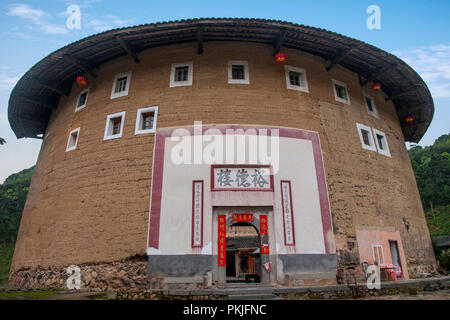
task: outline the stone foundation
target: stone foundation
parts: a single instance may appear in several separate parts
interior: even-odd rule
[[[116,291],[141,292],[158,289],[165,290],[171,289],[174,286],[189,290],[204,287],[204,283],[197,283],[185,284],[179,283],[173,284],[165,282],[163,277],[148,277],[147,272],[148,261],[146,256],[137,256],[128,259],[116,262],[99,264],[81,264],[77,266],[81,268],[81,289],[92,291]],[[67,266],[61,267],[25,269],[14,271],[10,273],[9,283],[11,286],[29,289],[68,289],[66,284],[69,277],[67,270]]]

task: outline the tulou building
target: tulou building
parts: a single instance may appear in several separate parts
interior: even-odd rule
[[[371,45],[326,30],[280,21],[256,19],[194,19],[143,25],[113,30],[91,36],[57,50],[32,67],[19,81],[11,94],[8,112],[10,125],[18,138],[37,138],[43,141],[22,218],[10,274],[10,284],[28,287],[65,287],[70,274],[68,266],[80,267],[82,287],[100,290],[163,288],[173,286],[203,287],[228,285],[233,282],[246,281],[272,285],[322,285],[364,279],[364,265],[398,265],[406,279],[435,271],[436,263],[413,171],[404,141],[419,142],[433,118],[434,106],[430,92],[418,74],[400,59]]]

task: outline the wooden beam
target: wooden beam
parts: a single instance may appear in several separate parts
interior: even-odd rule
[[[327,73],[328,72],[335,66],[343,60],[354,51],[358,50],[358,47],[353,47],[343,52],[341,50],[341,53],[333,59],[330,63],[326,68]]]
[[[385,101],[388,101],[393,100],[409,93],[416,90],[417,89],[423,86],[423,84],[416,84],[404,90],[403,91],[393,95],[391,95],[386,98],[385,97]]]
[[[93,77],[96,78],[97,76],[96,74],[86,67],[79,61],[72,57],[67,55],[64,55],[63,58],[71,63],[77,67],[84,72],[89,74]]]
[[[137,57],[136,52],[131,49],[121,37],[117,36],[116,35],[116,39],[124,50],[131,56],[134,61],[134,62],[138,64],[140,61]]]
[[[286,28],[282,28],[278,37],[277,38],[276,42],[274,45],[274,51],[273,55],[274,55],[279,52],[280,52],[281,48],[282,47],[286,37],[287,30]]]
[[[201,55],[203,52],[203,39],[204,41],[203,34],[203,27],[198,27],[197,30],[197,54]]]
[[[21,96],[19,96],[19,98],[30,103],[43,106],[44,107],[50,109],[56,109],[56,106],[43,102],[32,99],[27,97]]]
[[[68,93],[61,90],[43,82],[40,82],[36,80],[33,80],[33,82],[35,85],[43,87],[57,93],[62,96],[63,95],[68,96]]]
[[[363,81],[361,78],[360,81],[361,86],[364,86],[368,83],[376,79],[383,74],[388,71],[396,67],[398,65],[396,64],[392,64],[370,75]]]

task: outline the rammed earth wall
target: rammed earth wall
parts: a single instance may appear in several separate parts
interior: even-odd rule
[[[410,276],[415,277],[422,272],[432,272],[436,267],[430,239],[417,187],[394,106],[390,101],[386,102],[382,91],[372,92],[369,87],[361,89],[357,74],[339,66],[326,73],[324,59],[297,51],[286,49],[287,64],[306,69],[309,93],[286,89],[284,68],[273,62],[272,48],[266,45],[235,42],[206,42],[203,55],[197,55],[195,43],[168,46],[150,49],[140,53],[140,63],[135,65],[128,56],[105,63],[97,72],[98,77],[90,81],[87,106],[75,113],[75,107],[80,90],[75,83],[69,97],[61,97],[58,108],[53,111],[43,143],[23,214],[12,265],[11,283],[22,285],[28,269],[54,270],[55,266],[113,264],[135,255],[144,255],[146,251],[152,172],[154,134],[134,135],[137,108],[159,105],[158,128],[194,125],[194,121],[201,120],[205,124],[249,124],[297,128],[319,132],[324,160],[339,267],[345,269],[357,269],[360,264],[355,227],[392,228],[400,232]],[[385,132],[391,157],[363,149],[356,128],[356,122]],[[168,88],[171,63],[194,62],[193,86]],[[227,60],[248,60],[250,85],[231,85],[227,83]],[[107,115],[126,111],[123,138],[103,141]],[[114,75],[132,70],[128,96],[110,99]],[[331,79],[346,82],[351,105],[335,102]],[[379,118],[369,115],[363,99],[364,90],[374,97]],[[69,132],[80,127],[77,149],[65,153]],[[61,279],[48,278],[33,281],[33,286],[61,285]],[[405,226],[405,219],[409,225],[409,231]]]

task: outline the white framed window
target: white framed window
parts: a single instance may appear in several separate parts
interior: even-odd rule
[[[250,80],[249,79],[249,74],[248,61],[244,61],[232,60],[228,62],[228,83],[231,84],[249,84]]]
[[[122,112],[121,112],[109,115],[107,117],[104,136],[104,140],[108,140],[112,139],[121,138],[123,134],[123,130],[125,118],[125,111],[124,111]]]
[[[78,129],[75,129],[70,132],[66,148],[66,152],[71,151],[76,149],[80,131],[80,128],[76,128]]]
[[[345,83],[332,79],[332,82],[335,99],[337,101],[346,104],[350,104],[350,98],[349,96],[347,87]]]
[[[373,244],[375,245],[372,245],[372,248],[373,258],[375,262],[376,260],[379,266],[384,266],[385,264],[383,249],[382,245],[377,244]]]
[[[367,110],[368,113],[378,118],[378,115],[376,107],[374,98],[366,94],[364,94],[364,100]]]
[[[372,151],[376,151],[376,148],[371,128],[362,124],[358,123],[356,123],[357,128],[362,147],[364,149],[370,150]]]
[[[375,142],[379,153],[389,157],[391,157],[386,137],[386,135],[382,132],[376,129],[372,128]]]
[[[309,91],[305,69],[295,67],[287,65],[284,66],[285,72],[286,81],[287,89],[289,89],[296,90],[309,93]]]
[[[122,97],[128,95],[131,78],[131,71],[129,72],[116,75],[114,79],[113,84],[111,95],[111,99]]]
[[[154,133],[156,130],[157,119],[158,111],[158,106],[152,106],[154,107],[150,107],[138,109],[137,114],[135,131],[135,135],[142,134],[150,133]]]
[[[187,62],[183,63],[176,63],[172,64],[171,68],[170,81],[170,87],[189,86],[193,85],[192,84],[193,78],[193,62]]]
[[[79,96],[77,102],[76,106],[75,111],[76,112],[82,109],[86,106],[88,97],[89,89],[82,91]]]

